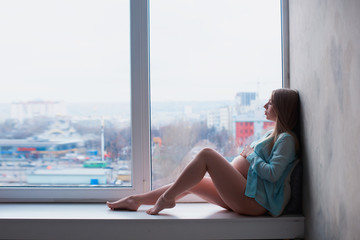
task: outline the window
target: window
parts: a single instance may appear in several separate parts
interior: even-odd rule
[[[265,118],[263,107],[274,89],[282,87],[281,36],[281,25],[280,2],[276,0],[245,1],[237,0],[150,0],[150,9],[151,109],[151,133],[153,138],[161,139],[161,145],[153,140],[152,147],[152,187],[156,188],[174,181],[184,167],[204,147],[214,148],[230,161],[240,153],[243,147],[263,135],[267,128],[271,126]]]
[[[0,78],[7,82],[0,90],[1,113],[0,162],[0,188],[2,199],[46,201],[50,200],[69,201],[95,201],[99,199],[116,199],[122,194],[142,192],[146,186],[144,179],[148,174],[143,169],[147,166],[140,161],[150,157],[143,145],[148,145],[145,134],[137,129],[143,129],[146,124],[136,119],[146,119],[146,112],[140,110],[147,100],[147,95],[141,92],[147,79],[147,58],[139,54],[139,46],[143,46],[146,54],[147,38],[147,17],[147,3],[143,1],[116,0],[103,2],[99,0],[83,1],[33,0],[35,1],[0,1],[0,30],[2,34],[0,41]],[[135,98],[131,101],[130,97],[144,95],[144,99]],[[132,13],[130,26],[130,2]],[[141,41],[140,32],[145,34]],[[130,46],[130,34],[133,42]]]
[[[1,53],[0,59],[2,68],[0,77],[7,82],[1,89],[1,100],[10,111],[5,111],[2,117],[0,143],[1,157],[0,184],[7,187],[30,186],[67,186],[90,185],[113,186],[131,186],[131,135],[130,112],[130,84],[129,1],[80,1],[2,1],[0,18],[2,37],[0,41]],[[129,178],[121,177],[128,171]]]
[[[3,36],[0,40],[0,53],[1,77],[11,88],[0,88],[0,123],[4,129],[12,129],[14,123],[6,118],[12,114],[28,125],[15,124],[26,136],[17,136],[15,131],[1,131],[0,174],[3,169],[24,169],[22,178],[28,181],[30,174],[37,167],[37,160],[48,156],[40,170],[56,172],[59,167],[68,164],[68,171],[76,164],[90,170],[97,169],[84,184],[56,181],[44,184],[17,183],[6,180],[0,182],[0,201],[103,201],[149,190],[173,180],[164,177],[180,170],[183,164],[182,159],[190,159],[204,146],[215,147],[230,160],[243,144],[248,143],[261,124],[267,128],[270,123],[262,121],[252,121],[253,125],[245,126],[249,119],[240,118],[235,114],[252,111],[254,102],[261,102],[259,95],[268,97],[269,89],[281,87],[281,37],[279,11],[279,1],[256,1],[258,15],[250,15],[255,8],[245,1],[174,1],[121,0],[105,1],[96,0],[86,1],[78,0],[66,2],[57,0],[9,1],[0,2],[0,30]],[[77,114],[83,113],[84,120],[90,113],[97,118],[82,126],[80,116],[76,126],[71,119]],[[85,133],[93,128],[94,141],[73,141],[80,132]],[[49,126],[45,135],[60,139],[66,129],[67,141],[43,141],[44,126]],[[55,122],[48,120],[68,112],[75,113],[68,118],[60,118]],[[75,104],[63,105],[66,101],[73,102],[78,98],[82,100],[77,109]],[[277,27],[273,32],[263,25],[274,23]],[[268,62],[276,62],[275,73],[271,72]],[[105,172],[106,179],[93,177],[100,172]],[[247,79],[238,89],[233,82]],[[88,112],[84,103],[91,100],[93,104]],[[274,58],[265,57],[267,51],[273,51]],[[274,16],[264,19],[265,14],[274,11]],[[237,19],[236,15],[245,15],[246,19]],[[16,154],[17,161],[7,161]],[[251,50],[253,44],[258,46],[258,50]],[[149,88],[151,71],[151,100]],[[15,82],[16,77],[22,77],[21,81]],[[283,66],[288,62],[285,54]],[[250,68],[250,64],[256,64],[257,68]],[[177,169],[173,169],[176,164],[182,165]],[[265,79],[272,79],[267,82],[260,82]]]

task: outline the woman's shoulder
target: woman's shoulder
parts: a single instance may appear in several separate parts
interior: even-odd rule
[[[279,138],[282,137],[293,137],[293,133],[289,132],[283,132],[279,134]]]
[[[263,137],[265,138],[268,137],[273,133],[274,129],[271,129],[269,130],[265,133]]]
[[[286,141],[290,141],[295,142],[295,137],[294,133],[290,132],[282,132],[284,133],[280,133],[276,141],[277,142]]]
[[[274,148],[284,149],[282,150],[283,152],[285,148],[289,154],[289,150],[292,154],[293,152],[293,157],[295,160],[297,153],[297,138],[293,133],[289,132],[284,132],[280,134],[279,134],[278,138],[275,143],[274,146]]]

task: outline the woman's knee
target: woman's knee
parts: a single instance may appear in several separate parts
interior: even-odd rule
[[[225,158],[220,155],[217,151],[211,148],[203,148],[198,155],[198,160],[204,163],[207,167],[207,171],[210,171],[210,168],[214,167],[216,168],[222,166],[226,160],[225,159]]]
[[[218,154],[214,149],[210,148],[204,148],[199,152],[198,156],[207,158],[218,155]]]

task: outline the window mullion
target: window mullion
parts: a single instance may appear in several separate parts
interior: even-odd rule
[[[150,190],[150,125],[149,90],[149,47],[148,0],[131,0],[130,4],[131,14],[131,74],[132,90],[131,94],[132,112],[132,145],[133,149],[132,153],[133,165],[133,182],[134,188],[142,191],[146,191]]]
[[[290,87],[290,75],[289,54],[289,1],[287,0],[281,0],[281,28],[282,56],[282,71],[283,87],[288,88]]]

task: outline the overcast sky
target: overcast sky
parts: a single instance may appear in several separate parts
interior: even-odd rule
[[[121,102],[129,100],[130,57],[129,48],[129,2],[108,0],[0,0],[0,11],[0,102],[27,101],[36,99],[72,102]],[[272,89],[281,87],[280,2],[272,0],[253,1],[231,0],[150,0],[150,33],[151,95],[153,101],[202,100],[232,100],[237,92],[260,90],[261,97],[267,97]]]

